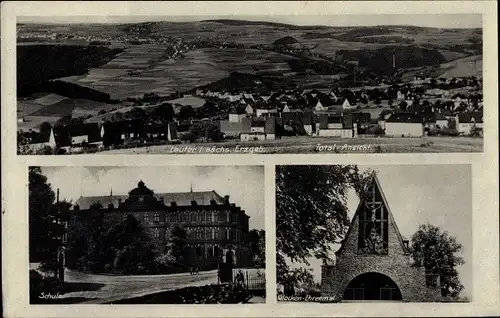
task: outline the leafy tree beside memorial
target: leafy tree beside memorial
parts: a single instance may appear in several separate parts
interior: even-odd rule
[[[450,235],[447,231],[443,231],[439,227],[429,224],[419,225],[418,231],[412,237],[412,255],[416,262],[422,264],[425,268],[427,274],[439,275],[442,294],[443,296],[458,297],[464,287],[460,281],[457,266],[464,264],[464,259],[460,254],[462,250],[462,245],[458,243],[455,237]]]
[[[303,279],[307,280],[310,276],[305,269],[293,270],[289,267],[289,263],[304,263],[308,265],[307,258],[314,257],[328,261],[333,243],[339,243],[346,233],[349,224],[348,211],[346,201],[347,191],[352,188],[360,195],[370,173],[361,173],[356,166],[312,166],[278,166],[276,173],[276,216],[277,280],[279,284],[289,284],[291,279],[299,284]]]

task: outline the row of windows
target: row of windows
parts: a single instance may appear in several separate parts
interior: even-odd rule
[[[224,231],[219,231],[219,229],[214,227],[195,228],[188,227],[186,230],[187,238],[192,239],[202,239],[206,240],[213,239],[224,239],[236,241],[240,243],[244,234],[238,229],[224,228]],[[154,239],[160,239],[160,233],[161,229],[157,228],[154,228],[150,230],[152,235]],[[164,230],[165,236],[163,237],[168,238],[171,234],[171,229]]]
[[[239,229],[225,228],[220,232],[219,228],[211,227],[187,227],[186,230],[187,237],[191,239],[220,239],[235,240],[239,242],[242,240],[242,233]]]
[[[217,211],[203,211],[199,212],[187,212],[168,214],[165,215],[165,222],[170,222],[175,223],[186,222],[199,223],[223,221],[230,223],[237,223],[241,220],[238,215],[230,212],[230,211],[221,212]],[[160,213],[158,212],[150,213],[147,212],[139,214],[134,212],[133,216],[140,221],[146,224],[151,223],[160,223]],[[110,223],[112,219],[112,214],[105,214],[105,223]],[[128,214],[123,213],[122,216],[122,221],[126,221]],[[246,225],[246,221],[244,225]]]

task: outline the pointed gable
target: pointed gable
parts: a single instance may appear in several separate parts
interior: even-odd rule
[[[318,100],[317,105],[316,103],[315,110],[318,111],[324,111],[325,109],[321,102],[321,101]]]
[[[368,254],[375,255],[385,255],[408,254],[408,249],[398,228],[393,216],[386,198],[379,181],[374,172],[371,179],[368,183],[363,197],[360,201],[349,228],[340,248],[336,253],[340,257],[344,254],[364,255]]]

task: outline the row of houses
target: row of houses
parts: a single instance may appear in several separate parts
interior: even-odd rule
[[[29,148],[33,151],[38,151],[46,147],[61,149],[67,152],[77,152],[81,151],[85,148],[93,148],[100,149],[104,147],[115,146],[136,141],[159,140],[167,140],[171,141],[178,138],[177,127],[177,123],[173,122],[164,124],[151,124],[145,125],[141,122],[137,120],[128,120],[117,122],[109,122],[101,124],[97,123],[91,123],[73,124],[65,126],[60,126],[52,128],[47,132],[42,132],[28,144]]]
[[[287,126],[294,124],[301,125],[305,133],[310,136],[337,137],[349,138],[355,137],[370,126],[377,125],[383,130],[386,136],[399,137],[421,137],[433,130],[450,128],[451,122],[459,135],[469,135],[476,130],[481,132],[483,128],[483,111],[465,112],[454,114],[450,112],[435,112],[429,113],[407,112],[393,110],[381,113],[379,118],[372,119],[370,113],[347,110],[338,112],[325,110],[320,111],[314,110],[294,110],[268,113],[264,116],[255,116],[243,111],[233,111],[229,116],[229,120],[220,120],[220,129],[225,138],[238,138],[242,140],[263,139],[274,139],[287,130]],[[254,133],[258,130],[257,126],[261,127],[261,134],[258,138],[248,133]]]

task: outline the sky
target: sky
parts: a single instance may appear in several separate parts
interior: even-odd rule
[[[370,15],[343,15],[261,15],[257,16],[253,15],[236,15],[214,16],[207,15],[177,16],[79,16],[44,16],[18,17],[18,23],[132,23],[154,21],[168,21],[175,22],[198,21],[214,19],[230,19],[241,20],[274,22],[298,25],[352,26],[400,25],[408,25],[428,27],[447,28],[482,28],[482,18],[480,14],[418,14],[414,15],[404,14],[396,14],[390,15],[386,14]]]
[[[359,165],[360,170],[364,171],[368,168],[375,170],[393,216],[402,235],[411,241],[411,237],[418,229],[418,225],[429,223],[447,231],[451,235],[456,237],[458,242],[463,246],[462,255],[465,261],[464,265],[457,267],[464,289],[461,294],[471,298],[472,290],[472,202],[471,167],[467,165],[407,165],[365,166]],[[351,221],[359,201],[354,191],[350,191],[347,197],[347,204]],[[322,261],[313,258],[309,260],[316,280],[320,281]],[[340,246],[335,245],[335,250]]]
[[[142,180],[146,186],[156,193],[179,192],[189,192],[192,185],[193,191],[209,191],[214,190],[221,196],[230,195],[230,201],[245,210],[246,214],[250,216],[249,223],[250,229],[265,229],[264,220],[264,170],[262,166],[190,166],[152,167],[42,167],[42,172],[46,176],[54,191],[58,188],[60,189],[60,200],[65,199],[74,202],[82,195],[87,196],[109,195],[111,187],[114,195],[126,194],[131,190],[137,187],[137,183]]]

